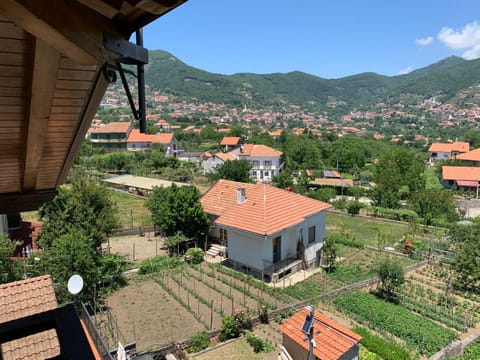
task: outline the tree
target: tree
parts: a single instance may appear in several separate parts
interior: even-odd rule
[[[424,165],[421,159],[417,158],[415,153],[411,150],[400,148],[394,148],[394,150],[387,153],[378,161],[374,168],[373,174],[376,186],[373,192],[373,198],[378,206],[389,208],[397,208],[402,195],[408,196],[414,192],[425,188],[425,182],[423,177],[424,169]]]
[[[289,187],[293,186],[294,183],[292,173],[289,171],[283,171],[278,175],[273,177],[272,182],[273,185],[279,188],[285,189]]]
[[[13,241],[8,238],[5,234],[0,234],[0,283],[6,283],[14,281],[21,279],[22,269],[19,262],[11,258],[15,249],[16,245]]]
[[[454,286],[460,289],[478,291],[480,288],[480,268],[479,264],[480,254],[480,248],[479,244],[480,234],[480,223],[477,219],[472,225],[463,225],[457,224],[451,227],[448,232],[448,236],[450,240],[450,248],[455,254],[455,258],[453,266],[455,274]]]
[[[109,235],[119,228],[118,210],[109,193],[107,188],[98,184],[93,180],[81,177],[74,179],[70,187],[60,187],[58,194],[53,200],[43,205],[39,211],[40,217],[43,223],[41,232],[39,234],[38,241],[43,248],[48,248],[53,244],[53,240],[63,235],[75,230],[83,234],[93,243],[96,248],[100,247],[102,242],[106,241]]]
[[[435,218],[442,218],[450,221],[457,220],[458,216],[455,210],[455,204],[453,196],[450,191],[442,190],[420,190],[413,194],[410,200],[410,207],[422,218],[425,225],[431,225]]]
[[[228,160],[222,164],[217,165],[214,172],[210,176],[211,179],[214,180],[222,179],[247,183],[251,182],[250,173],[252,166],[248,161],[242,160],[234,160],[232,161]]]
[[[322,248],[322,259],[323,265],[327,267],[328,271],[329,272],[330,272],[334,269],[335,265],[336,256],[337,248],[336,238],[337,234],[333,234],[331,235],[327,235],[324,240],[324,244]]]
[[[209,219],[200,202],[200,192],[195,186],[178,186],[173,183],[171,187],[155,187],[151,196],[148,200],[146,204],[152,214],[153,223],[158,225],[167,236],[172,236],[180,232],[189,238],[201,239],[200,235],[207,234],[210,224]]]
[[[399,262],[395,261],[388,257],[385,257],[379,264],[377,270],[377,274],[379,277],[381,282],[380,285],[380,295],[389,301],[395,301],[397,297],[397,292],[400,287],[405,281],[403,268]]]
[[[53,241],[52,245],[41,259],[41,263],[46,267],[47,272],[51,274],[55,284],[58,284],[55,288],[57,298],[60,303],[73,300],[67,291],[67,282],[71,275],[78,274],[83,278],[84,286],[82,291],[79,296],[82,300],[89,301],[93,298],[94,292],[94,287],[98,281],[100,276],[98,270],[99,256],[96,250],[87,236],[81,232],[70,229],[71,231],[58,237]]]

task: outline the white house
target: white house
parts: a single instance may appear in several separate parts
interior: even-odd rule
[[[228,260],[236,268],[252,274],[264,280],[275,282],[288,275],[303,268],[319,266],[321,259],[321,251],[325,234],[326,210],[332,205],[265,184],[249,184],[224,180],[220,180],[205,193],[201,200],[204,209],[210,216],[214,226],[209,236],[219,240],[228,250]]]
[[[231,153],[226,153],[220,152],[215,154],[214,154],[207,158],[207,160],[204,160],[202,164],[203,170],[206,173],[210,173],[215,171],[216,166],[220,165],[226,162],[227,161],[232,161],[237,160],[236,156]]]
[[[177,140],[173,133],[142,134],[138,129],[132,129],[128,136],[127,141],[127,151],[144,151],[152,147],[156,143],[162,145],[165,150],[166,157],[176,156],[179,150],[179,148]]]
[[[431,165],[436,161],[445,160],[455,156],[455,155],[464,153],[469,152],[469,142],[454,142],[452,143],[432,143],[428,150],[430,155],[429,161]]]
[[[283,167],[281,160],[282,152],[280,151],[265,145],[249,144],[244,144],[238,150],[238,160],[245,160],[250,162],[252,166],[251,172],[253,177],[257,179],[260,182],[271,182],[272,178],[280,173]]]

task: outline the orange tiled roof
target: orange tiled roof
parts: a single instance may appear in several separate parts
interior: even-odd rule
[[[280,151],[265,145],[253,144],[247,144],[243,145],[243,153],[242,150],[239,154],[239,156],[259,157],[280,157],[283,153]]]
[[[250,184],[224,180],[220,180],[205,193],[201,200],[203,207],[207,213],[219,216],[216,220],[215,224],[239,229],[262,235],[272,235],[284,229],[300,223],[307,217],[328,209],[332,205],[265,184]],[[239,186],[246,189],[246,201],[241,204],[237,204],[237,190]]]
[[[53,286],[53,282],[50,275],[46,275],[0,285],[0,324],[9,321],[14,320],[57,308],[57,303]],[[1,349],[4,360],[17,359],[42,359],[51,358],[60,355],[60,346],[55,329],[50,329],[30,336],[3,343]]]
[[[240,137],[225,137],[221,140],[220,145],[224,146],[228,145],[229,146],[233,146],[238,145],[239,141],[240,141]]]
[[[228,161],[228,160],[232,161],[236,160],[236,157],[231,153],[229,152],[225,153],[219,152],[213,155],[224,161]]]
[[[140,129],[132,129],[128,137],[127,142],[135,142],[137,143],[142,142],[153,143],[168,144],[172,141],[174,134],[172,133],[145,134],[140,133]]]
[[[451,166],[442,166],[442,178],[445,180],[463,180],[476,181],[480,180],[480,167],[473,167]]]
[[[112,122],[100,127],[92,130],[91,133],[127,133],[130,128],[133,124],[130,122]]]
[[[352,187],[353,185],[353,179],[332,178],[315,178],[312,183],[314,184],[321,185],[339,186]]]
[[[457,155],[455,158],[459,160],[474,161],[480,161],[480,148],[468,152]]]
[[[355,333],[316,311],[314,313],[314,338],[316,345],[313,351],[315,357],[324,360],[337,360],[361,340],[361,336]],[[302,309],[279,326],[280,331],[305,349],[308,354],[309,342],[305,340],[306,336],[301,330],[307,314],[309,313],[307,309]]]
[[[469,146],[470,146],[468,142],[455,142],[453,143],[432,143],[428,151],[431,152],[442,152],[449,153],[453,151],[460,152],[464,153],[469,151]]]

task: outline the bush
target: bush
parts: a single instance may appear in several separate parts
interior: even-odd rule
[[[191,248],[189,249],[188,249],[185,255],[185,260],[190,263],[196,264],[200,264],[204,259],[204,252],[202,249],[198,248]]]
[[[187,345],[188,351],[193,353],[198,352],[205,349],[209,346],[210,341],[208,333],[205,331],[201,331],[196,334],[190,338]]]
[[[222,324],[220,330],[220,336],[219,338],[221,342],[231,339],[236,338],[240,336],[241,331],[236,320],[235,320],[234,316],[230,315],[229,315],[222,317]]]
[[[359,214],[361,208],[363,208],[363,206],[359,201],[355,200],[353,201],[349,201],[346,206],[347,211],[350,215],[354,216]]]
[[[387,340],[373,334],[366,329],[362,327],[355,327],[351,330],[362,336],[361,344],[367,349],[371,352],[376,354],[384,360],[410,360],[411,356],[407,350],[403,348],[395,342],[390,340]]]
[[[274,350],[274,348],[270,342],[262,339],[257,336],[251,332],[249,330],[246,335],[246,339],[248,344],[252,347],[255,353],[264,352],[270,352]]]
[[[260,322],[264,324],[268,324],[269,323],[268,310],[267,306],[263,305],[262,305],[259,310],[259,318]]]
[[[141,274],[159,273],[161,270],[172,269],[186,264],[178,257],[158,256],[158,257],[147,259],[141,262],[139,272]]]

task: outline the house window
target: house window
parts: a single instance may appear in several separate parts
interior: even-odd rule
[[[272,161],[271,160],[267,160],[265,161],[264,162],[264,166],[268,167],[272,166]]]
[[[315,242],[316,234],[316,230],[315,226],[313,226],[308,228],[308,244],[311,244]]]
[[[264,177],[268,177],[266,178],[270,177],[270,175],[269,171],[265,171],[264,173]]]
[[[272,239],[272,251],[273,249],[272,257],[273,263],[276,263],[280,261],[281,259],[281,236],[279,236]]]
[[[256,160],[253,160],[252,162],[252,166],[255,167],[259,167],[260,165],[260,161]]]
[[[226,243],[228,239],[228,233],[226,229],[224,229],[220,228],[220,240],[222,243]]]

